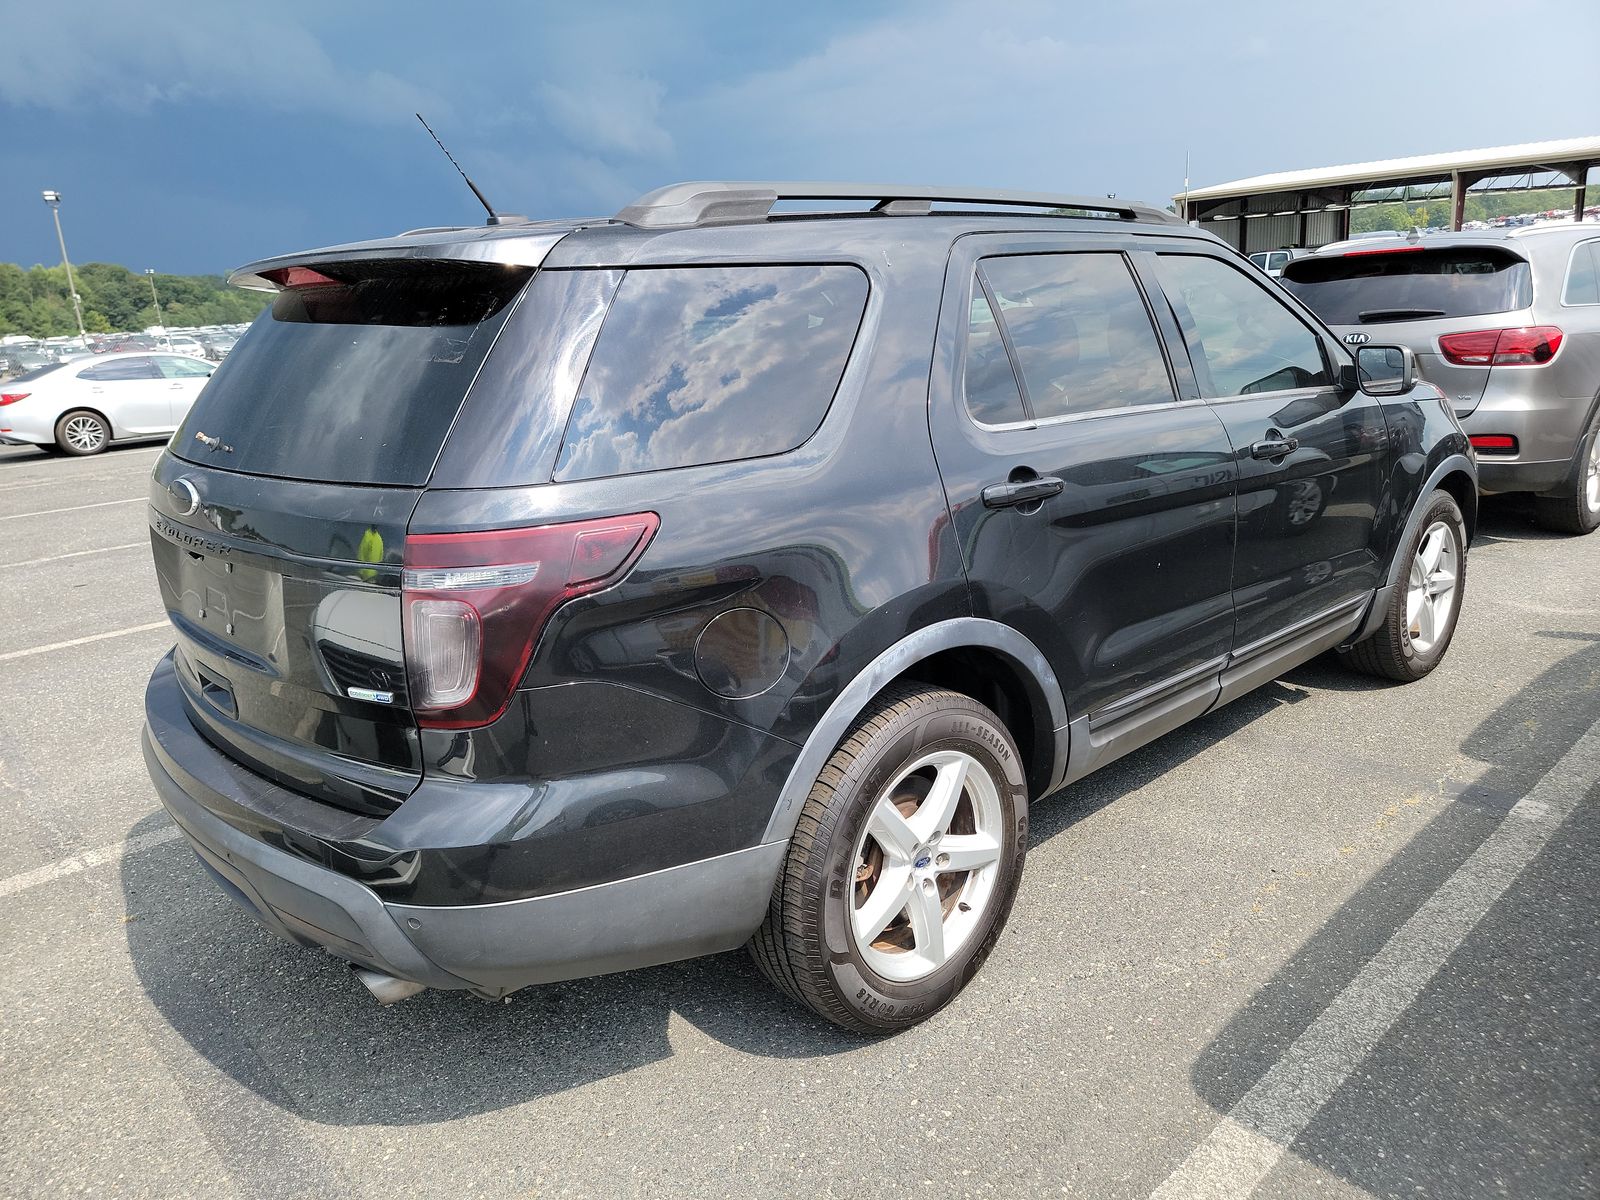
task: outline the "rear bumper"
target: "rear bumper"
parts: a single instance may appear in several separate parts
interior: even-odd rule
[[[1518,453],[1503,456],[1487,450],[1478,453],[1480,491],[1488,494],[1507,492],[1549,492],[1567,481],[1588,413],[1588,400],[1566,399],[1542,395],[1533,387],[1541,378],[1532,371],[1515,374],[1505,381],[1493,375],[1479,405],[1469,414],[1460,418],[1463,429],[1470,435],[1510,435],[1517,439]],[[1513,369],[1497,369],[1497,375]]]
[[[502,994],[528,985],[643,967],[731,949],[745,942],[761,921],[787,845],[775,842],[585,888],[500,903],[435,906],[393,904],[364,884],[265,842],[216,814],[250,804],[249,795],[222,795],[206,782],[231,779],[230,763],[190,728],[180,727],[148,706],[143,742],[147,768],[161,800],[219,886],[269,930],[298,945],[320,948],[344,960],[426,986]]]

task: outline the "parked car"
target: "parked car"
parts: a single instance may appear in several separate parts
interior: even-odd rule
[[[1446,392],[1478,452],[1480,487],[1485,493],[1531,492],[1540,522],[1556,531],[1583,535],[1600,526],[1600,226],[1584,223],[1434,235],[1423,241],[1342,243],[1290,264],[1282,282],[1353,346],[1374,340],[1405,344],[1414,351],[1420,374]]]
[[[165,347],[174,353],[190,357],[203,359],[207,357],[203,343],[194,336],[186,335],[172,335],[163,340]]]
[[[31,445],[70,455],[98,454],[114,442],[167,436],[179,425],[215,367],[212,363],[176,355],[137,353],[109,353],[62,363],[50,362],[9,381],[0,395],[0,444]]]
[[[749,946],[761,970],[793,999],[854,1030],[898,1030],[948,1003],[992,950],[1019,889],[1030,804],[1325,650],[1391,680],[1419,679],[1442,661],[1458,618],[1477,493],[1472,453],[1448,406],[1398,346],[1347,351],[1309,312],[1217,240],[1158,210],[1114,200],[851,185],[681,184],[642,197],[611,221],[510,223],[416,234],[264,260],[231,278],[273,293],[271,307],[227,357],[154,468],[149,499],[157,580],[178,641],[148,682],[144,752],[156,791],[220,887],[277,935],[345,960],[384,1003],[432,986],[500,997],[524,986]],[[873,211],[787,217],[772,210],[783,199],[866,201]]]
[[[1285,267],[1293,259],[1309,253],[1311,251],[1298,248],[1287,248],[1276,250],[1259,252],[1248,254],[1248,259],[1271,278],[1277,278],[1281,276]]]

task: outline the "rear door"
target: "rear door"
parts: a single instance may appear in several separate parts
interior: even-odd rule
[[[214,370],[212,365],[187,358],[169,355],[157,355],[154,360],[165,382],[168,405],[168,428],[174,428],[183,421],[192,405]]]
[[[77,403],[84,403],[101,411],[112,423],[115,436],[154,434],[170,430],[169,416],[170,410],[165,383],[151,356],[138,356],[99,361],[77,371]]]
[[[192,716],[206,736],[231,756],[286,786],[356,811],[387,813],[421,781],[419,741],[407,694],[401,614],[401,566],[407,523],[458,409],[528,278],[527,270],[423,261],[327,264],[282,274],[282,290],[206,386],[156,467],[151,494],[151,537],[162,598],[178,636],[176,660]]]
[[[1380,580],[1372,533],[1386,478],[1387,434],[1381,403],[1354,389],[1342,389],[1323,336],[1297,314],[1275,289],[1221,254],[1198,247],[1155,256],[1162,284],[1184,333],[1201,391],[1226,427],[1238,473],[1238,540],[1234,563],[1235,658],[1248,657],[1288,632],[1352,619]]]
[[[1208,706],[1233,633],[1230,588],[1234,525],[1233,458],[1222,422],[1194,394],[1186,365],[1180,394],[1140,278],[1118,242],[1085,237],[1068,253],[1046,241],[969,239],[959,246],[948,275],[940,344],[958,347],[958,358],[935,378],[930,415],[935,450],[979,615],[1004,621],[1028,635],[1050,660],[1074,716],[1087,716],[1097,748],[1138,726],[1140,736],[1120,739],[1125,747]],[[1074,770],[1094,765],[1080,757]]]
[[[1531,324],[1532,278],[1529,262],[1510,245],[1432,244],[1422,242],[1353,250],[1338,256],[1319,255],[1296,260],[1284,270],[1283,284],[1351,346],[1369,343],[1398,343],[1414,350],[1418,373],[1445,393],[1458,415],[1471,414],[1483,396],[1491,369],[1486,355],[1480,363],[1467,356],[1443,354],[1439,341],[1441,335]]]

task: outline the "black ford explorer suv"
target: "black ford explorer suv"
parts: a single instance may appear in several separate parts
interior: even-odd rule
[[[1354,356],[1295,300],[1220,242],[1156,210],[1111,200],[883,186],[706,183],[665,187],[608,219],[433,230],[265,260],[237,271],[233,282],[274,292],[272,304],[218,369],[153,471],[151,544],[177,643],[149,681],[145,754],[157,791],[218,884],[275,933],[346,960],[381,1001],[433,987],[497,997],[527,985],[720,952],[746,943],[775,985],[830,1019],[861,1031],[904,1028],[948,1003],[992,949],[1019,888],[1030,803],[1331,648],[1357,668],[1402,681],[1426,675],[1445,654],[1458,616],[1477,495],[1472,451],[1437,388],[1413,380],[1409,351],[1366,345]]]

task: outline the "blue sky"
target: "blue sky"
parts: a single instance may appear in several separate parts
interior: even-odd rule
[[[71,256],[173,272],[222,271],[258,256],[431,224],[477,222],[477,205],[410,114],[420,108],[499,208],[535,216],[608,214],[654,185],[689,178],[858,178],[1080,192],[1163,201],[1181,186],[1186,151],[1194,186],[1275,170],[1600,133],[1600,5],[1578,2],[1270,3],[1037,3],[1025,0],[756,4],[750,3],[428,4],[350,0],[128,4],[126,0],[0,1],[0,261],[53,262],[59,258],[41,188],[60,189]]]

